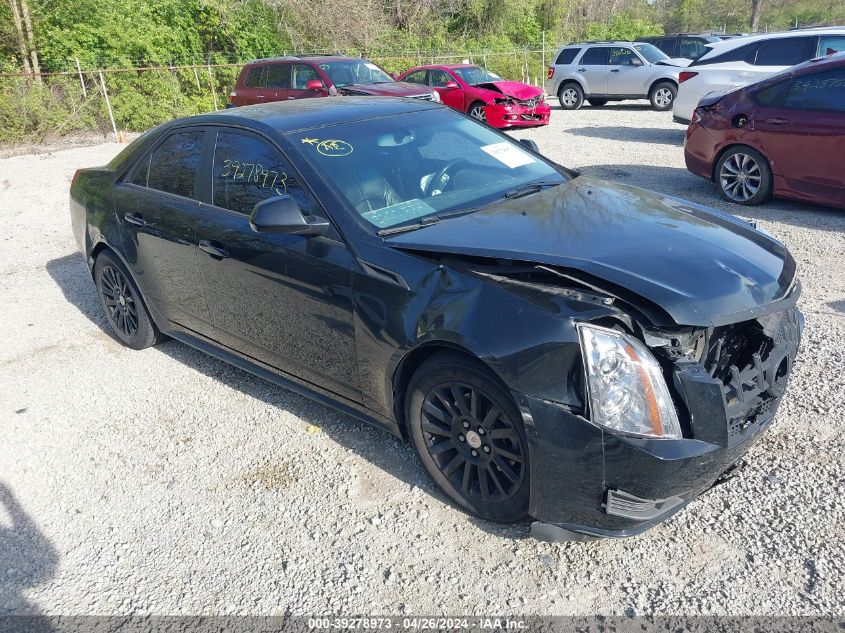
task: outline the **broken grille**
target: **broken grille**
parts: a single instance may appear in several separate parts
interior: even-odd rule
[[[798,312],[794,307],[785,311],[718,329],[714,332],[706,366],[710,375],[722,381],[730,435],[734,437],[759,420],[765,420],[778,399],[783,395],[800,340],[800,328]]]

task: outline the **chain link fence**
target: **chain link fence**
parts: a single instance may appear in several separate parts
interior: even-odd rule
[[[223,60],[216,58],[213,63],[190,62],[161,65],[127,65],[85,69],[76,59],[71,61],[67,70],[36,75],[20,73],[0,73],[0,144],[7,146],[28,143],[42,143],[69,135],[95,132],[118,137],[121,131],[143,131],[170,119],[224,108],[242,66],[247,61]],[[483,66],[505,78],[541,85],[545,76],[544,51],[524,48],[502,51],[402,51],[384,55],[372,55],[371,59],[389,71],[400,72],[414,66],[425,64],[470,62]]]

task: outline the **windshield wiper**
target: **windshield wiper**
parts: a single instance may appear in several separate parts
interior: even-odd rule
[[[377,235],[383,236],[407,232],[415,230],[436,224],[441,220],[463,216],[477,211],[484,207],[472,207],[439,214],[426,216],[420,218],[415,222],[382,229],[377,231]]]
[[[506,192],[504,195],[505,198],[510,199],[518,198],[536,193],[546,188],[553,187],[560,185],[563,181],[537,181],[522,185]]]

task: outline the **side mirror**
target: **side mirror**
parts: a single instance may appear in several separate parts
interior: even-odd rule
[[[635,66],[642,66],[643,64],[642,60],[640,58],[636,57],[632,57],[630,60],[630,65]]]
[[[523,145],[529,149],[533,152],[539,154],[540,152],[539,148],[537,144],[534,140],[522,138],[523,139],[519,139],[519,143]]]
[[[313,79],[307,81],[305,86],[306,90],[313,91],[318,91],[323,89],[324,85],[322,81],[318,79]]]
[[[395,80],[398,80],[398,76],[397,73],[393,72],[391,72],[390,71],[389,76]]]
[[[308,236],[319,236],[327,232],[330,227],[328,220],[318,216],[305,217],[295,200],[288,194],[264,200],[256,204],[250,217],[250,225],[253,231],[264,233],[294,234]]]
[[[459,88],[459,84],[455,81],[451,80],[446,82],[445,87],[445,88],[452,89]]]

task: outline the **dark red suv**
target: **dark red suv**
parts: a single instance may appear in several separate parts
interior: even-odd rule
[[[758,83],[729,92],[707,95],[700,101],[686,134],[685,157],[687,168],[694,173],[713,180],[724,197],[735,203],[749,205],[762,203],[771,195],[845,208],[845,171],[842,166],[842,157],[845,152],[845,53],[838,53],[828,57],[811,60]]]
[[[397,81],[380,67],[366,59],[338,56],[300,56],[261,59],[245,64],[239,76],[235,88],[229,95],[231,106],[250,105],[267,102],[342,95],[407,97],[439,102],[439,94],[428,87]]]

